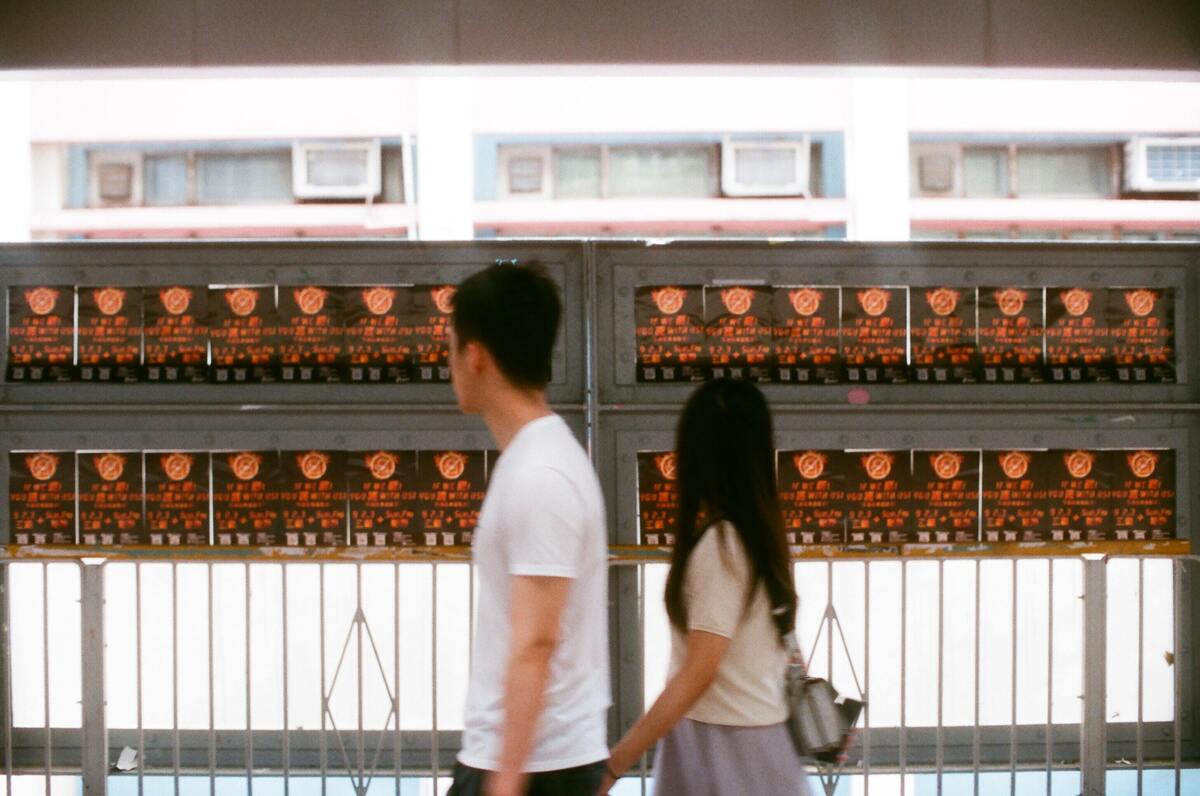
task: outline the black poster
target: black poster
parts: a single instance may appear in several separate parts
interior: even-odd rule
[[[417,286],[408,291],[408,299],[403,316],[404,325],[412,327],[411,346],[414,352],[413,377],[416,382],[435,382],[442,383],[450,381],[449,358],[449,330],[455,291],[455,286]]]
[[[35,452],[13,452],[9,454],[10,471],[9,494],[12,542],[17,545],[60,545],[76,543],[76,478],[74,453],[58,451]]]
[[[800,451],[781,451],[777,452],[778,487],[785,531],[790,545],[841,545],[846,540],[846,453],[834,450],[804,450]]]
[[[419,507],[420,534],[416,534],[418,542],[425,546],[463,546],[471,544],[486,490],[485,481],[485,455],[483,451],[420,451],[418,455],[418,474],[417,503]]]
[[[411,381],[416,354],[415,345],[414,321],[410,312],[402,311],[411,302],[410,287],[384,285],[346,288],[342,297],[345,321],[346,381],[357,383],[399,383]]]
[[[703,287],[692,285],[688,286],[649,286],[636,289],[635,314],[637,357],[637,382],[652,382],[703,381],[707,374]]]
[[[1175,516],[1176,504],[1175,451],[1170,449],[1152,450],[1128,450],[1112,451],[1114,472],[1112,500],[1114,540],[1162,540],[1176,538]]]
[[[313,285],[303,286],[283,286],[279,288],[278,337],[281,380],[303,382],[337,382],[340,377],[343,353],[343,324],[341,308],[342,293],[337,289]]]
[[[773,341],[776,380],[783,383],[798,383],[835,384],[842,380],[842,364],[839,350],[840,340],[840,290],[834,287],[779,287],[774,290],[773,313],[774,324]]]
[[[772,312],[773,292],[770,287],[718,286],[704,288],[707,351],[712,376],[716,378],[727,377],[748,379],[754,381],[770,381],[772,372],[771,355],[773,327]]]
[[[81,381],[123,382],[130,383],[138,381],[141,362],[142,326],[141,289],[109,286],[105,287],[82,287],[78,289],[78,373]]]
[[[979,513],[980,451],[943,450],[935,451],[922,450],[913,452],[913,490],[914,520],[917,543],[965,543],[978,541],[980,532]]]
[[[8,293],[8,356],[7,379],[11,381],[71,381],[75,327],[74,314],[74,289],[68,286],[39,286],[25,287],[11,286]]]
[[[144,529],[142,474],[140,453],[127,451],[107,451],[103,452],[79,452],[78,458],[80,542],[86,545],[130,545],[145,544],[147,540]]]
[[[279,456],[278,451],[233,451],[212,453],[213,492],[215,541],[220,546],[279,546],[282,541],[282,498]]]
[[[978,289],[979,349],[981,368],[981,381],[985,383],[1041,383],[1044,379],[1044,355],[1043,288],[1008,287],[982,287]]]
[[[907,289],[887,287],[843,287],[842,292],[842,352],[846,368],[846,378],[853,383],[904,383],[907,379]]]
[[[679,502],[676,480],[676,468],[677,460],[675,452],[638,452],[638,484],[640,543],[649,546],[669,546],[674,544]]]
[[[851,452],[847,454],[847,473],[846,488],[848,531],[848,541],[852,544],[901,544],[916,541],[912,529],[912,476],[910,470],[910,452],[897,450]]]
[[[1113,362],[1115,379],[1123,383],[1170,383],[1175,382],[1174,293],[1172,289],[1126,288],[1111,288],[1108,292],[1107,325]]]
[[[308,450],[304,451],[284,451],[280,453],[282,468],[282,509],[284,532],[284,543],[288,546],[336,546],[346,544],[347,510],[346,453],[342,451]]]
[[[1091,450],[1050,450],[1047,457],[1047,464],[1049,488],[1047,496],[1050,506],[1052,541],[1100,541],[1111,539],[1113,535],[1112,485],[1114,478],[1114,452]]]
[[[1051,539],[1048,497],[1048,454],[1044,451],[1022,450],[988,451],[984,453],[983,482],[984,542],[1043,542]]]
[[[150,545],[207,545],[209,541],[210,511],[209,500],[209,453],[196,451],[148,451],[143,454],[145,478],[146,523]]]
[[[350,513],[350,542],[357,546],[410,546],[416,544],[417,471],[416,452],[377,450],[352,452],[347,459]]]
[[[936,286],[911,288],[911,341],[912,379],[918,383],[966,383],[975,381],[978,365],[976,309],[976,293],[974,288]]]
[[[218,383],[240,383],[272,381],[274,377],[278,354],[276,331],[275,288],[270,286],[210,288],[208,301],[211,348],[211,378]]]
[[[208,337],[207,316],[208,289],[203,286],[176,286],[142,289],[144,327],[144,357],[143,374],[146,381],[201,383],[207,380]]]
[[[1107,381],[1111,379],[1112,365],[1107,314],[1108,298],[1106,289],[1071,288],[1047,288],[1046,325],[1046,357],[1048,378],[1053,382],[1086,382]]]

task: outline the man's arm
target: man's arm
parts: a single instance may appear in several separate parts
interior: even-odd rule
[[[561,618],[572,583],[570,577],[514,576],[510,578],[511,634],[510,656],[506,665],[503,733],[499,769],[489,780],[487,791],[490,796],[506,796],[523,793],[525,781],[522,769],[532,747],[539,716],[542,711],[552,656],[558,644]]]

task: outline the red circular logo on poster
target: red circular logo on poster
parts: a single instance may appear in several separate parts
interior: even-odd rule
[[[120,312],[123,308],[126,291],[118,288],[109,287],[93,291],[93,298],[97,307],[101,313],[107,316],[113,316]]]
[[[377,480],[385,480],[391,477],[395,473],[397,466],[397,460],[395,456],[388,452],[380,451],[369,455],[366,459],[367,466],[373,478]]]
[[[241,480],[246,481],[255,478],[259,472],[262,457],[256,454],[248,452],[240,452],[229,457],[229,463],[236,477]]]
[[[940,288],[926,292],[926,300],[932,310],[939,316],[947,316],[951,314],[955,311],[960,295],[959,291],[954,290],[950,288]]]
[[[895,457],[891,454],[880,452],[876,452],[862,456],[862,462],[867,475],[874,480],[882,480],[886,478],[890,475]]]
[[[315,451],[311,451],[297,456],[299,466],[304,476],[310,480],[316,480],[322,478],[326,472],[330,458],[328,455]]]
[[[1074,288],[1061,294],[1061,299],[1067,311],[1070,315],[1078,317],[1083,315],[1088,311],[1092,295],[1091,292],[1078,288]]]
[[[1153,291],[1145,289],[1139,289],[1124,292],[1124,298],[1132,313],[1137,316],[1142,317],[1149,315],[1153,311],[1157,296]]]
[[[1000,311],[1006,316],[1012,317],[1020,314],[1023,310],[1025,301],[1027,297],[1027,292],[1014,288],[1007,288],[996,291],[995,296]]]
[[[1085,478],[1091,473],[1095,457],[1093,453],[1086,451],[1074,451],[1064,455],[1064,460],[1067,468],[1072,477],[1079,479]]]
[[[448,480],[456,480],[462,476],[465,470],[467,460],[464,454],[456,452],[447,452],[436,457],[435,462],[442,476]]]
[[[744,315],[750,310],[753,302],[753,292],[745,288],[730,288],[721,291],[722,300],[728,311],[735,315]]]
[[[687,293],[684,289],[675,287],[665,287],[650,293],[660,313],[667,315],[672,315],[682,310]]]
[[[225,292],[225,298],[230,307],[231,311],[237,316],[242,317],[248,316],[255,311],[258,298],[258,294],[256,290],[248,288],[238,288]]]
[[[1000,455],[1000,463],[1005,476],[1009,479],[1015,480],[1024,477],[1028,470],[1031,460],[1031,456],[1027,453],[1019,451],[1011,451]]]
[[[890,300],[890,292],[879,288],[872,288],[862,291],[858,291],[857,298],[864,312],[871,316],[880,316],[886,311]]]
[[[160,299],[166,311],[172,315],[180,315],[187,311],[190,305],[190,301],[192,296],[192,291],[186,288],[177,286],[164,289],[159,292]]]
[[[391,310],[396,294],[396,290],[383,287],[374,287],[363,290],[362,294],[364,303],[368,311],[374,315],[385,315]]]
[[[184,453],[176,452],[162,456],[161,461],[162,469],[169,479],[173,481],[181,481],[187,478],[190,474],[194,457]]]
[[[293,294],[297,305],[305,315],[314,315],[320,312],[324,307],[328,291],[318,287],[310,286],[294,290]]]
[[[438,310],[443,314],[449,314],[453,312],[453,299],[457,289],[453,286],[443,286],[433,290],[431,295]]]
[[[24,295],[27,303],[31,311],[37,315],[46,315],[51,313],[55,308],[59,291],[51,288],[40,287],[34,289],[25,291]]]
[[[1127,454],[1127,461],[1131,471],[1136,478],[1149,478],[1155,471],[1159,455],[1149,451],[1138,451]]]
[[[38,453],[26,457],[25,461],[31,476],[35,479],[41,481],[46,481],[52,478],[56,473],[58,461],[58,457],[49,453]]]
[[[803,288],[789,292],[789,298],[796,313],[804,317],[808,317],[816,313],[819,309],[823,295],[821,291],[810,288]]]
[[[945,451],[931,455],[931,461],[934,471],[938,477],[944,480],[949,480],[954,478],[959,474],[964,457],[960,454],[956,452]]]
[[[101,478],[106,481],[116,481],[122,476],[125,462],[125,457],[121,455],[113,453],[107,453],[95,457],[94,460],[97,471]]]
[[[800,475],[807,480],[812,480],[818,478],[824,473],[827,457],[825,454],[815,451],[808,451],[794,455],[794,462]]]
[[[660,473],[667,480],[674,481],[677,476],[677,457],[674,451],[657,456],[655,460]]]

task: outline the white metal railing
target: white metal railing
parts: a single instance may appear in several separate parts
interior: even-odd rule
[[[379,792],[443,791],[457,746],[470,652],[472,579],[467,562],[275,563],[140,560],[99,562],[22,561],[2,563],[6,631],[2,637],[4,792],[50,792],[80,780],[89,794],[112,780],[114,791],[225,793],[217,784],[239,777],[247,793],[331,783]],[[853,793],[1078,793],[1108,777],[1138,793],[1183,793],[1195,755],[1189,659],[1193,558],[1066,558],[800,561],[794,565],[802,602],[798,625],[813,671],[868,699],[859,753],[843,774]],[[638,678],[618,680],[617,704],[647,706],[665,681],[668,629],[661,601],[666,563],[616,561],[617,576],[636,578],[636,604],[615,608],[634,612],[635,639],[614,637],[614,649],[638,650]],[[635,793],[651,792],[649,759],[621,787]],[[108,772],[126,746],[137,755],[127,772]]]

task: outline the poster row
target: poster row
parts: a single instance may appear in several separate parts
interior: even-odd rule
[[[1159,540],[1175,538],[1176,486],[1174,449],[1071,450],[790,450],[777,452],[778,487],[785,529],[790,545],[927,544],[1007,542]],[[678,506],[674,452],[640,452],[638,458],[640,541],[650,546],[673,545]]]
[[[289,546],[469,546],[484,496],[489,466],[497,460],[494,452],[453,450],[428,451],[246,450],[242,451],[22,451],[10,453],[9,503],[12,543],[19,544]]]
[[[272,285],[131,287],[113,286],[80,287],[43,285],[8,289],[8,381],[191,382],[241,383],[274,381],[391,383],[448,381],[448,327],[455,288],[449,285],[285,286]]]
[[[1061,287],[841,286],[659,285],[639,287],[636,294],[637,381],[650,383],[698,381],[724,376],[791,384],[882,383],[1020,383],[1067,382],[1171,383],[1176,374],[1174,290],[1168,288],[1126,287]]]

